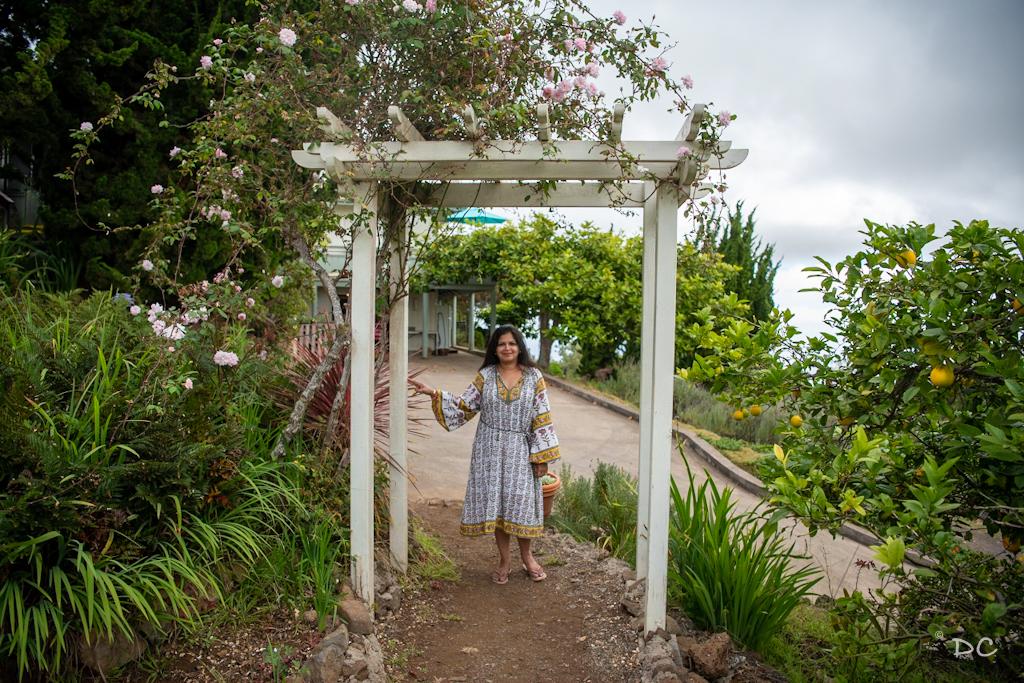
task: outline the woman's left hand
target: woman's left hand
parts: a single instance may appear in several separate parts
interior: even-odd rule
[[[539,478],[544,476],[548,471],[548,463],[532,463],[535,478]]]

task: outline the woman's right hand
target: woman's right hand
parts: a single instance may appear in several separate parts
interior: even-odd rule
[[[436,393],[436,390],[421,382],[412,378],[408,378],[408,382],[417,393],[432,396]]]

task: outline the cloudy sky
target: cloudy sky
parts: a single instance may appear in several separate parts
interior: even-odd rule
[[[797,292],[810,283],[801,271],[817,254],[831,261],[858,249],[863,217],[882,223],[933,222],[944,229],[955,219],[985,218],[1007,227],[1024,227],[1024,80],[1019,73],[1024,63],[1024,3],[1019,0],[930,1],[852,0],[843,3],[802,0],[698,2],[612,2],[596,0],[590,6],[599,15],[622,9],[631,21],[654,19],[679,44],[668,53],[673,77],[691,73],[696,84],[691,98],[737,114],[725,137],[751,153],[746,162],[729,173],[729,202],[743,199],[747,208],[757,207],[757,229],[784,259],[776,281],[776,303],[794,311],[799,329],[811,333],[822,330],[825,307],[813,294]],[[625,116],[624,139],[665,139],[674,136],[681,122],[677,114],[668,114],[668,100],[637,107]],[[565,213],[636,232],[641,220],[610,211]]]

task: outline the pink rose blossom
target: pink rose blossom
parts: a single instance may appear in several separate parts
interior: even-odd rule
[[[250,84],[255,82],[256,78],[255,74],[251,72],[247,72],[246,74],[245,72],[244,79]]]
[[[572,91],[574,87],[572,81],[567,79],[563,79],[557,86],[557,90],[562,93],[565,94]]]
[[[220,217],[222,221],[228,221],[231,219],[232,215],[230,211],[226,209],[220,209]]]
[[[710,201],[712,205],[717,205],[719,202],[719,198],[715,195],[710,196]]]
[[[200,64],[203,69],[207,70],[212,68],[213,62],[211,57],[207,55],[203,55],[200,60]]]
[[[137,305],[132,305],[129,310],[129,311],[132,316],[136,316],[140,314],[141,313],[141,309],[142,308]]]
[[[220,148],[216,148],[214,156],[218,159],[222,159],[227,158],[228,155]]]
[[[359,4],[360,0],[346,0],[346,3],[353,6]]]
[[[619,25],[623,25],[626,23],[627,19],[626,15],[620,10],[616,10],[612,15],[615,22]]]
[[[550,84],[543,86],[542,93],[545,98],[550,99],[554,91],[554,87]]]
[[[247,316],[245,315],[247,314],[243,312],[239,312],[237,318],[241,321],[245,321]]]
[[[278,138],[274,137],[273,136],[270,140],[271,143],[277,143],[279,142]]]
[[[573,43],[576,49],[584,52],[587,48],[587,41],[583,38],[577,37],[579,38],[574,39]]]
[[[586,72],[592,77],[598,77],[600,70],[599,65],[595,62],[590,62],[586,67]]]
[[[573,79],[573,83],[576,88],[580,89],[584,89],[587,83],[587,79],[583,76],[578,76]]]
[[[170,353],[174,353],[176,350],[175,346],[171,345],[167,347],[167,351]]]
[[[93,131],[94,128],[92,123],[88,121],[83,121],[80,125],[80,130],[82,131],[89,132]]]
[[[160,194],[164,191],[164,187],[162,185],[158,184],[154,184],[151,188],[151,193],[154,194]]]
[[[436,12],[437,8],[437,4],[436,0],[426,0],[424,5],[425,9],[428,13],[432,13]]]
[[[667,60],[663,57],[659,56],[653,60],[649,69],[650,72],[664,72],[668,65]]]
[[[283,286],[284,282],[284,278],[280,274],[273,277],[271,282],[274,287],[279,288]]]
[[[552,93],[552,100],[555,102],[560,102],[564,100],[566,95],[566,93],[561,90],[557,89]]]
[[[691,156],[692,152],[691,148],[684,146],[682,146],[677,149],[676,154],[677,158],[682,159]]]
[[[154,333],[161,336],[166,328],[166,324],[163,320],[157,319],[152,321],[151,325]]]
[[[154,264],[150,260],[146,259],[141,262],[141,266],[143,270],[148,272],[153,270]]]
[[[256,53],[258,54],[263,52],[264,51],[262,47],[257,47],[256,49]]]
[[[599,91],[596,82],[590,80],[585,87],[589,95],[593,97],[597,97],[599,95]]]
[[[240,166],[236,166],[232,169],[231,174],[234,178],[239,179],[244,176],[244,169]]]
[[[255,301],[254,298],[250,297],[246,299],[246,306],[251,308],[255,305]]]
[[[720,126],[724,128],[730,124],[732,118],[732,114],[727,110],[723,110],[717,117],[717,121]]]
[[[176,146],[171,148],[169,152],[169,156],[170,158],[174,158],[176,156],[182,151],[180,147]]]
[[[237,366],[239,359],[236,353],[225,351],[219,351],[214,354],[213,361],[217,366]]]
[[[222,39],[217,38],[212,41],[214,45],[219,47],[223,43]]]
[[[692,76],[688,74],[683,76],[681,80],[682,85],[687,89],[693,89],[694,83]]]
[[[190,390],[194,387],[192,378],[188,378],[184,381],[183,385],[186,390]]]
[[[294,45],[297,39],[295,32],[291,29],[286,27],[285,28],[281,28],[278,34],[279,39],[283,45],[290,47]]]
[[[403,0],[402,6],[409,12],[416,12],[422,9],[422,6],[415,0]]]

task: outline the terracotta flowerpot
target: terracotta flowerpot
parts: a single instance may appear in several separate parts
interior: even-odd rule
[[[552,510],[554,498],[561,486],[561,481],[557,474],[549,471],[546,476],[551,476],[556,480],[551,483],[542,485],[543,503],[543,513],[545,518],[549,517]]]

